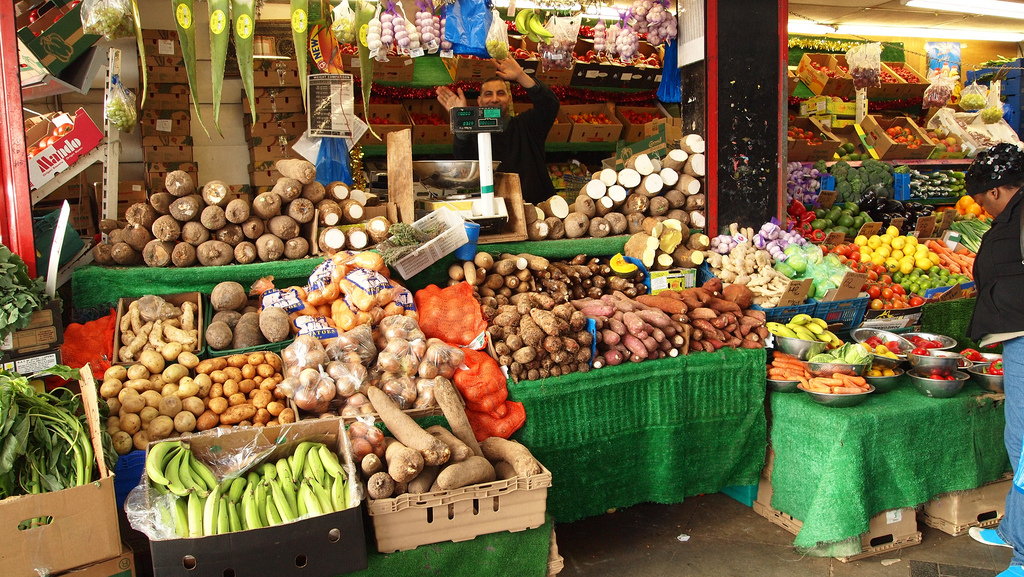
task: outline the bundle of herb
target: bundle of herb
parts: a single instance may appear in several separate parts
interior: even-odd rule
[[[27,268],[23,260],[4,245],[0,244],[0,340],[5,339],[7,335],[28,325],[32,312],[41,309],[49,300],[45,293],[45,284],[41,277],[34,280],[29,277]]]
[[[376,249],[381,255],[386,265],[391,266],[426,243],[444,232],[446,228],[442,222],[433,227],[422,230],[417,229],[411,225],[404,223],[396,223],[391,225],[388,231],[390,237],[377,245]]]

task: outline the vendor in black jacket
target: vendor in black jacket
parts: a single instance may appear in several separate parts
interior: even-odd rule
[[[1016,145],[1003,143],[979,153],[965,176],[966,191],[994,218],[991,229],[985,233],[974,263],[973,272],[978,294],[967,336],[985,346],[999,343],[1003,345],[1005,416],[1004,444],[1015,476],[1014,485],[1007,497],[1004,517],[996,529],[970,528],[970,534],[974,539],[987,544],[1013,547],[1014,553],[1009,568],[999,575],[1024,576],[1024,472],[1018,469],[1024,443],[1024,264],[1021,246],[1022,232],[1021,212],[1024,207],[1024,155]]]
[[[527,75],[513,57],[502,60],[496,60],[497,76],[483,82],[477,104],[482,107],[500,107],[503,117],[508,117],[512,101],[511,90],[508,81],[515,81],[525,88],[534,108],[510,118],[504,132],[491,134],[493,159],[500,162],[497,172],[515,173],[519,174],[524,203],[538,203],[556,194],[546,167],[544,146],[548,133],[556,118],[560,105],[558,99],[548,87]],[[457,159],[478,160],[476,135],[457,135],[454,139],[454,155]],[[461,88],[457,93],[445,86],[437,87],[438,101],[448,109],[467,106],[467,100]]]

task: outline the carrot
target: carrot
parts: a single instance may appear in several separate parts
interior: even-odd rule
[[[846,387],[839,386],[835,387],[832,387],[832,394],[859,394],[864,392],[864,390],[858,387]]]
[[[818,377],[811,379],[810,383],[815,383],[819,385],[826,386],[842,386],[845,384],[842,379],[823,377]]]

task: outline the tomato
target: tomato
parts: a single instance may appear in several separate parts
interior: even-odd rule
[[[930,354],[927,348],[920,346],[918,346],[914,349],[913,349],[911,353],[916,355],[929,356]]]
[[[877,281],[879,276],[877,272],[874,270],[869,270],[867,273],[867,277],[869,282],[873,282]]]
[[[73,126],[69,124],[63,124],[58,126],[53,130],[52,135],[59,138],[71,132]]]
[[[849,251],[848,258],[853,261],[858,262],[860,261],[862,253],[858,250]],[[860,272],[862,271],[857,271]]]
[[[893,289],[889,287],[886,287],[881,290],[881,297],[886,300],[891,300],[894,295]]]
[[[27,152],[27,156],[29,159],[33,158],[40,153],[42,149],[38,146],[33,146],[28,148]]]
[[[850,251],[847,245],[840,245],[834,248],[834,253],[840,256],[848,256]],[[859,253],[859,248],[857,252]]]
[[[910,299],[909,303],[911,307],[915,307],[923,305],[925,301],[925,299],[919,295],[915,295]]]
[[[875,299],[880,298],[880,290],[877,285],[873,285],[868,288],[867,292],[870,298]]]
[[[906,292],[902,285],[898,284],[893,284],[892,289],[895,295],[903,296],[906,295]]]
[[[880,282],[885,285],[891,285],[893,281],[892,280],[891,276],[888,274],[883,274],[880,278]]]

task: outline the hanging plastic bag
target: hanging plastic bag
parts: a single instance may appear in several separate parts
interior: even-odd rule
[[[136,99],[134,94],[128,90],[120,83],[118,74],[111,77],[111,84],[105,96],[104,107],[104,116],[119,130],[123,132],[131,132],[134,128],[137,121],[137,113],[135,103]]]
[[[929,75],[928,79],[930,84],[923,94],[922,105],[923,108],[940,108],[945,106],[951,98],[956,81],[953,77],[940,73],[936,71]]]
[[[881,86],[881,43],[867,43],[854,46],[845,54],[854,85],[857,90]]]
[[[1001,80],[991,80],[987,100],[987,106],[981,111],[981,119],[986,124],[996,124],[1003,118],[1003,106],[1000,99],[1001,93]]]
[[[83,0],[81,11],[82,31],[87,34],[103,35],[107,40],[128,37],[135,37],[135,25],[132,15],[132,6],[130,0]]]
[[[326,185],[332,182],[343,182],[350,186],[353,182],[349,164],[349,154],[344,138],[323,138],[321,144],[316,164],[317,182]]]
[[[444,39],[452,43],[453,54],[474,56],[485,59],[491,58],[486,48],[487,34],[490,28],[492,16],[484,0],[463,0],[443,6],[445,20]]]
[[[491,24],[488,31],[485,45],[488,53],[493,59],[502,60],[508,58],[509,54],[509,44],[507,30],[507,26],[496,9],[491,9]]]
[[[341,44],[353,44],[355,40],[356,27],[355,20],[355,14],[347,1],[343,1],[333,8],[332,13],[333,21],[331,27],[331,31],[337,41]]]
[[[663,65],[662,79],[657,92],[658,99],[663,102],[672,102],[677,103],[681,102],[681,82],[677,56],[677,41],[674,37],[666,42]]]
[[[984,85],[979,85],[975,82],[965,87],[961,92],[959,106],[966,111],[976,111],[985,108],[988,102],[988,90]]]
[[[577,40],[581,19],[581,15],[566,17],[552,16],[544,27],[553,35],[541,51],[541,62],[543,70],[563,70],[573,68],[573,50]]]

